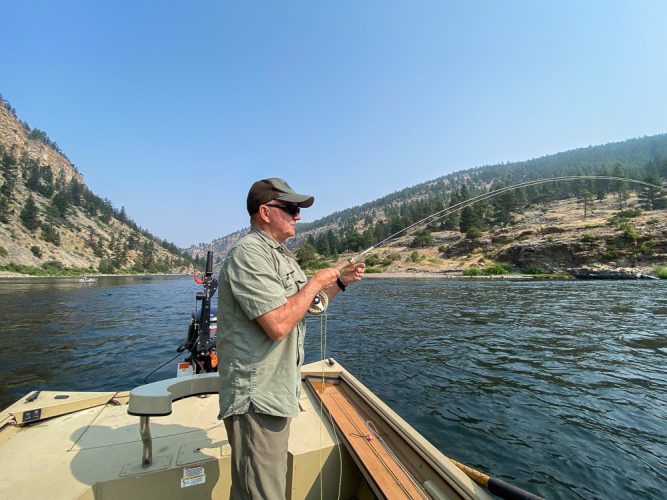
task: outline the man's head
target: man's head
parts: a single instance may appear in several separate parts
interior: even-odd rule
[[[277,178],[270,178],[255,182],[248,193],[247,208],[251,218],[251,223],[268,233],[280,243],[295,235],[296,223],[300,218],[300,207],[310,207],[314,201],[314,196],[298,194],[284,180]]]
[[[268,203],[274,200],[285,202],[285,204],[294,204],[301,208],[306,208],[312,205],[314,201],[314,197],[309,195],[297,194],[283,179],[277,178],[270,178],[256,181],[250,188],[247,199],[247,208],[249,215],[253,215],[258,212],[260,206]]]

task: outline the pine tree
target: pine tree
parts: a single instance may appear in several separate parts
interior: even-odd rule
[[[472,207],[467,206],[462,209],[460,218],[459,227],[460,232],[464,233],[468,232],[471,228],[480,228],[482,225],[481,221],[478,215]]]
[[[662,189],[658,187],[660,180],[655,176],[649,176],[644,181],[655,186],[648,186],[641,190],[639,193],[640,206],[646,210],[657,210],[667,208],[667,193]]]
[[[31,194],[26,201],[22,210],[20,214],[20,219],[22,223],[28,230],[33,231],[39,227],[41,223],[38,216],[39,210]]]
[[[584,219],[588,218],[588,214],[594,207],[594,199],[593,194],[589,191],[584,189],[579,196],[579,202],[583,205],[584,213]]]
[[[5,224],[10,222],[10,216],[12,212],[10,200],[4,195],[0,193],[0,222]]]

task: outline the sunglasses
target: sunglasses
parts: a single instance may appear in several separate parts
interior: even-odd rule
[[[297,204],[284,205],[270,204],[266,204],[266,206],[278,208],[284,211],[293,217],[299,214],[300,214],[300,208]]]

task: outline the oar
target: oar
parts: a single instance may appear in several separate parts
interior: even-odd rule
[[[504,499],[511,500],[544,500],[540,497],[496,478],[491,477],[483,473],[450,458],[450,461],[455,465],[470,478],[478,484],[492,493]]]

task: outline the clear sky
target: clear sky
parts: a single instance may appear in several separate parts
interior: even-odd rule
[[[252,181],[273,176],[284,177],[297,191],[315,195],[315,205],[302,213],[306,222],[454,171],[486,164],[527,159],[575,148],[667,132],[667,2],[662,0],[450,1],[337,0],[333,1],[66,1],[0,0],[0,92],[16,109],[19,117],[48,134],[77,166],[89,187],[157,236],[182,246],[209,241],[249,225],[244,201]]]

